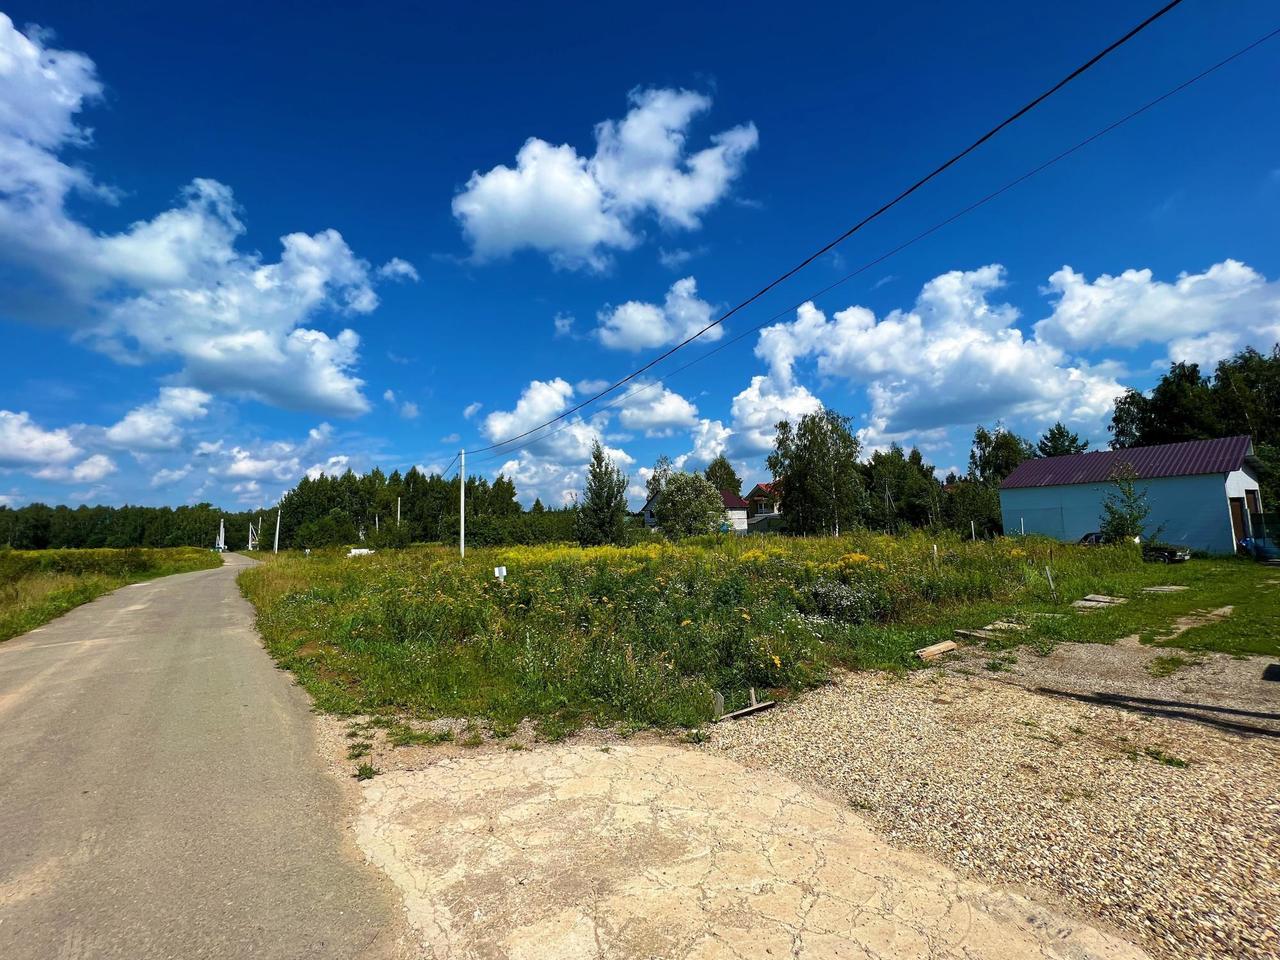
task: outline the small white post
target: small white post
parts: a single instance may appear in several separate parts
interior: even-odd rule
[[[396,512],[396,524],[398,528],[400,525],[401,519],[401,499],[398,495],[397,499]]]
[[[974,520],[971,520],[971,539],[976,541],[976,525]]]
[[[380,532],[380,527],[379,518],[378,514],[375,513],[375,532]]]
[[[278,553],[280,526],[280,520],[281,514],[278,508],[274,542],[273,553]]]
[[[1020,517],[1020,525],[1021,535],[1025,536],[1025,519]]]
[[[459,470],[460,488],[460,526],[459,541],[460,557],[465,558],[465,448],[460,453],[460,466]]]

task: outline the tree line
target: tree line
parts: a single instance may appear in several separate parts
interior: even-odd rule
[[[941,478],[919,449],[892,445],[865,458],[849,417],[826,409],[795,422],[780,421],[767,465],[783,500],[783,530],[796,535],[832,534],[855,527],[886,530],[935,527],[988,536],[1002,532],[998,485],[1025,459],[1085,452],[1090,445],[1059,421],[1034,442],[999,425],[975,428],[966,471]],[[1109,430],[1113,449],[1242,434],[1253,436],[1265,508],[1280,501],[1280,347],[1267,354],[1249,348],[1218,363],[1211,377],[1194,364],[1174,363],[1148,394],[1130,388],[1117,401]],[[281,501],[281,548],[317,547],[364,542],[374,546],[457,540],[459,523],[459,481],[415,469],[303,478]],[[229,549],[245,548],[250,524],[266,518],[264,545],[272,544],[274,510],[224,512],[207,503],[181,507],[52,507],[37,502],[19,509],[0,507],[0,543],[26,549],[60,547],[212,546],[223,518]],[[646,533],[626,505],[627,479],[596,444],[584,489],[576,504],[551,510],[538,501],[524,511],[511,478],[467,478],[467,540],[477,545],[527,544],[576,540],[583,545],[630,542]],[[719,491],[742,494],[742,480],[722,454],[698,474],[675,471],[667,457],[660,457],[648,482],[648,494],[658,494],[659,525],[672,537],[715,531],[724,523]]]

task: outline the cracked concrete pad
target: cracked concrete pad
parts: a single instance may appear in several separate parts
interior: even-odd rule
[[[923,856],[887,846],[853,812],[777,775],[748,770],[723,757],[657,744],[636,746],[563,746],[443,760],[425,769],[381,776],[367,785],[357,829],[359,845],[396,883],[429,957],[440,958],[557,958],[895,958],[1058,958],[1062,960],[1129,960],[1148,956],[1136,947],[1019,895],[965,880]]]

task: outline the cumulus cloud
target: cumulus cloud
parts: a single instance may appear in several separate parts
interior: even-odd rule
[[[1156,280],[1150,269],[1129,269],[1116,276],[1104,274],[1091,281],[1067,265],[1050,276],[1046,292],[1058,298],[1051,315],[1035,324],[1036,338],[1066,349],[1089,351],[1105,346],[1129,348],[1142,343],[1165,344],[1168,361],[1196,362],[1208,366],[1250,344],[1263,350],[1280,341],[1280,283],[1267,281],[1264,276],[1239,261],[1228,259],[1200,273],[1181,273],[1173,283]]]
[[[179,467],[159,469],[151,478],[150,483],[151,488],[159,488],[169,486],[181,481],[191,474],[193,468],[191,464],[185,464]]]
[[[604,431],[611,414],[603,410],[588,420],[573,416],[518,442],[499,471],[514,479],[522,498],[528,502],[539,496],[547,503],[562,504],[581,488],[593,444],[598,441],[612,460],[624,469],[635,461],[624,449],[610,445]],[[496,443],[525,432],[561,414],[571,406],[575,393],[573,386],[560,377],[547,381],[531,381],[510,411],[495,410],[485,418],[481,428],[488,439]]]
[[[95,483],[117,470],[116,464],[104,454],[93,454],[74,466],[50,466],[40,470],[33,475],[39,478],[63,482]]]
[[[691,154],[687,150],[688,130],[694,118],[710,109],[711,98],[693,91],[666,89],[636,89],[629,96],[631,108],[622,120],[606,120],[595,127],[596,152],[588,158],[566,144],[556,146],[535,136],[525,141],[512,168],[501,164],[484,173],[475,172],[453,202],[453,210],[478,261],[506,256],[524,248],[546,253],[557,267],[603,269],[608,265],[610,251],[632,249],[640,240],[636,220],[649,214],[669,228],[697,229],[702,215],[725,195],[742,171],[746,156],[758,143],[758,132],[750,122],[713,135],[709,146]]]
[[[14,316],[74,318],[82,339],[123,363],[174,357],[183,364],[183,380],[205,391],[249,396],[285,408],[356,414],[369,409],[354,371],[360,337],[350,328],[331,335],[307,325],[323,310],[351,316],[370,313],[378,304],[370,264],[356,257],[336,230],[285,234],[277,262],[236,248],[245,231],[230,188],[212,179],[196,179],[184,189],[178,205],[114,234],[97,234],[67,209],[72,194],[111,200],[115,192],[95,182],[85,169],[65,162],[63,152],[90,143],[89,131],[77,121],[79,112],[102,93],[93,62],[81,54],[54,49],[38,31],[23,35],[0,13],[0,274],[14,289],[8,305]],[[412,280],[413,266],[396,258],[384,265],[378,276]]]
[[[769,364],[772,378],[779,384],[792,384],[795,366],[801,359],[814,358],[819,374],[864,385],[871,407],[869,419],[878,435],[898,437],[915,432],[1000,418],[1044,422],[1057,419],[1098,428],[1122,389],[1110,370],[1072,359],[1054,345],[1024,334],[1016,325],[1020,315],[1011,305],[991,302],[990,295],[1004,285],[1004,270],[996,264],[969,271],[951,271],[925,283],[912,310],[896,310],[879,319],[867,308],[855,306],[836,312],[830,320],[810,302],[799,308],[795,320],[762,330],[755,353]]]
[[[419,275],[417,270],[410,262],[398,257],[394,257],[379,267],[377,272],[378,276],[387,279],[415,282],[419,282]]]
[[[733,426],[732,435],[727,439],[730,451],[740,457],[758,456],[772,449],[778,421],[785,420],[794,423],[807,414],[822,410],[822,402],[804,386],[787,382],[780,383],[770,376],[759,375],[752,378],[748,387],[734,397],[731,407]]]
[[[202,418],[206,415],[211,396],[205,392],[191,387],[163,387],[156,401],[134,408],[118,422],[106,430],[106,439],[111,444],[135,452],[154,452],[176,449],[182,442],[184,435],[180,422]]]
[[[671,436],[676,429],[693,427],[697,422],[697,408],[687,399],[664,386],[661,382],[637,381],[619,405],[618,423],[627,430],[640,430],[649,438]]]
[[[692,276],[674,282],[661,305],[638,301],[629,301],[617,307],[607,307],[598,314],[597,337],[604,346],[614,349],[637,351],[680,342],[707,326],[712,321],[712,305],[698,297],[696,281]],[[712,342],[723,337],[723,326],[716,326],[703,335],[702,340]]]
[[[64,429],[46,430],[35,423],[26,411],[18,412],[0,410],[0,468],[11,467],[57,465],[66,463],[80,454],[81,450],[73,441],[69,432]]]
[[[298,442],[283,440],[237,445],[228,448],[222,443],[200,445],[196,451],[197,456],[207,456],[213,461],[209,467],[209,474],[243,484],[249,481],[273,480],[294,484],[304,473],[310,475],[315,466],[305,469],[301,464],[322,452],[332,439],[332,429],[329,424],[323,423],[309,431],[305,440]],[[340,459],[345,466],[347,457],[330,457],[329,464]]]

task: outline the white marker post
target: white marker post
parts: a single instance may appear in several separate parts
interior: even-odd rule
[[[280,521],[281,513],[279,509],[277,512],[277,518],[274,542],[273,553],[278,553],[280,528]]]
[[[398,528],[400,526],[401,518],[401,499],[398,495],[397,499],[396,512],[396,524]]]
[[[465,448],[460,453],[460,466],[459,470],[460,488],[460,526],[459,541],[460,557],[465,558]]]

